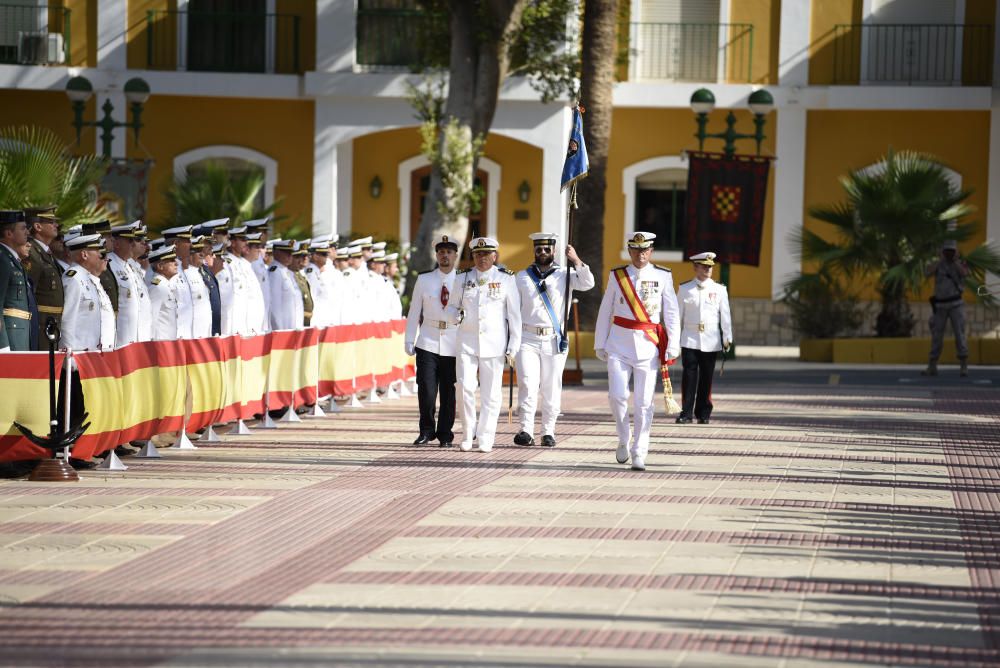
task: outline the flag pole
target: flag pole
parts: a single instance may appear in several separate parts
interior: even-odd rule
[[[566,274],[565,299],[563,319],[563,325],[561,334],[562,338],[561,347],[568,349],[568,332],[569,314],[571,299],[570,274],[571,268],[567,257]],[[572,245],[574,225],[575,212],[578,207],[577,198],[577,182],[574,182],[571,186],[568,211],[567,232],[567,246]]]

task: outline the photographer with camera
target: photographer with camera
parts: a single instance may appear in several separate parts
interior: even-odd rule
[[[962,296],[965,278],[969,273],[968,265],[959,257],[956,240],[946,240],[943,245],[939,259],[929,265],[924,272],[926,276],[934,276],[934,293],[931,299],[932,308],[931,327],[932,340],[928,367],[920,373],[925,376],[937,376],[937,362],[941,354],[946,323],[951,322],[955,338],[956,351],[960,364],[960,374],[963,378],[968,375],[967,361],[968,349],[965,332],[965,310]]]

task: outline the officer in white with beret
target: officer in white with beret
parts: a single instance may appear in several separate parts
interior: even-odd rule
[[[419,274],[412,293],[404,338],[405,350],[408,355],[416,355],[416,375],[419,410],[419,434],[413,444],[422,445],[436,439],[442,448],[451,445],[454,439],[453,429],[456,412],[456,397],[455,392],[456,372],[457,329],[446,310],[455,288],[458,243],[444,235],[435,245],[437,268]],[[435,422],[435,404],[440,393],[440,409]]]
[[[676,422],[680,424],[691,423],[693,417],[701,424],[709,423],[713,407],[711,396],[712,382],[718,351],[728,351],[733,341],[731,316],[727,288],[711,279],[716,255],[710,251],[690,256],[696,278],[681,285],[678,290],[681,330],[681,357],[683,366],[682,387],[682,411]]]
[[[493,447],[501,403],[503,368],[505,362],[513,368],[515,356],[519,350],[522,330],[519,293],[513,271],[496,267],[498,241],[487,237],[476,237],[470,243],[474,267],[459,272],[456,278],[457,295],[453,293],[449,303],[448,312],[459,326],[457,338],[457,381],[462,403],[463,440],[459,447],[464,451],[472,450],[473,436],[477,436],[480,452],[490,452]],[[480,390],[480,413],[477,425],[475,397],[477,385],[477,371]]]
[[[267,284],[270,291],[270,324],[273,331],[300,329],[304,328],[304,306],[302,293],[289,266],[292,260],[292,254],[295,248],[295,240],[277,240],[273,245],[273,260],[268,270]]]
[[[116,333],[116,318],[110,298],[100,283],[100,276],[106,267],[104,243],[101,234],[79,235],[66,242],[71,261],[70,268],[62,277],[65,298],[61,324],[61,347],[76,351],[97,350],[111,350],[115,347]]]
[[[153,323],[153,340],[177,340],[178,307],[176,293],[178,284],[173,280],[179,271],[174,245],[161,247],[149,253],[150,268],[154,271],[149,284],[149,291],[152,309]]]
[[[653,418],[656,381],[661,367],[680,356],[680,332],[677,299],[670,270],[650,263],[655,234],[639,231],[627,243],[631,263],[611,271],[595,326],[595,351],[598,358],[607,361],[609,380],[609,399],[616,422],[618,441],[616,460],[624,465],[631,455],[633,470],[644,470]],[[634,426],[630,436],[628,401],[628,383],[634,375],[633,406]]]
[[[566,260],[574,266],[561,267],[555,261],[557,235],[550,233],[535,233],[528,236],[533,240],[535,261],[531,266],[516,275],[521,304],[522,330],[521,346],[517,356],[517,368],[520,429],[513,442],[519,445],[532,445],[536,407],[540,398],[542,411],[541,444],[550,447],[555,446],[555,424],[561,408],[561,392],[562,376],[568,353],[568,341],[563,330],[566,305],[567,272],[569,276],[569,300],[574,290],[585,291],[594,287],[595,280],[588,266],[582,262],[571,245],[566,246]]]

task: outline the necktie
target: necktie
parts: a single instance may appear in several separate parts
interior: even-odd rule
[[[449,298],[449,292],[448,288],[444,285],[442,285],[440,299],[442,307],[447,307]]]

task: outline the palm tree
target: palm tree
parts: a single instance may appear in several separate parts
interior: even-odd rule
[[[284,198],[279,198],[267,206],[259,206],[259,199],[265,180],[264,174],[258,171],[240,172],[235,173],[219,162],[210,160],[200,164],[196,171],[188,173],[184,178],[176,179],[165,194],[171,211],[164,227],[179,225],[197,225],[208,220],[229,217],[232,225],[238,225],[244,221],[272,216],[272,223],[284,220],[284,216],[274,217],[274,213],[282,204]]]
[[[33,126],[6,127],[0,131],[0,209],[22,209],[27,207],[56,205],[58,215],[64,226],[95,222],[108,217],[108,213],[96,198],[96,189],[107,171],[107,162],[97,155],[72,156],[61,139],[49,129]]]
[[[831,206],[810,208],[809,213],[814,218],[832,225],[834,234],[831,240],[809,230],[802,231],[797,240],[801,245],[801,256],[804,261],[819,264],[819,270],[855,283],[860,277],[873,280],[880,294],[881,307],[876,322],[876,335],[882,337],[906,337],[911,336],[914,322],[906,294],[918,292],[926,280],[923,269],[937,257],[945,240],[953,239],[960,243],[972,237],[979,224],[960,221],[973,210],[965,201],[971,192],[953,187],[940,162],[933,157],[910,151],[890,152],[877,167],[851,172],[840,180],[848,196],[845,202]],[[985,272],[996,273],[1000,268],[1000,253],[987,242],[964,255],[971,271],[966,283],[973,289],[983,282]],[[807,273],[790,282],[787,287],[794,292],[796,287],[814,276]]]

